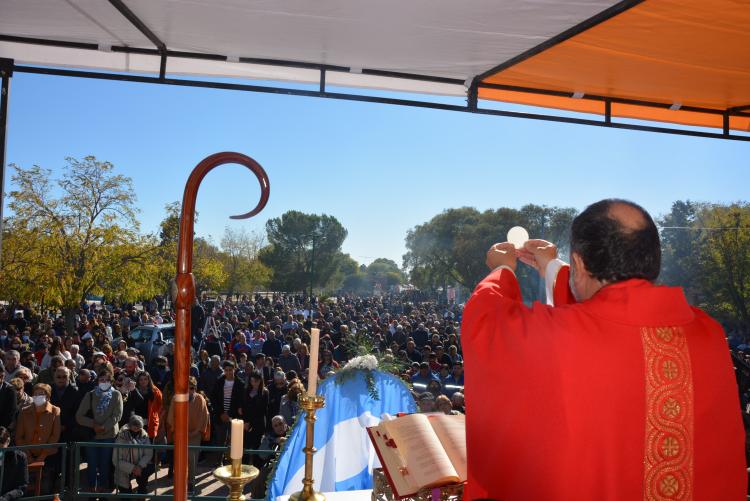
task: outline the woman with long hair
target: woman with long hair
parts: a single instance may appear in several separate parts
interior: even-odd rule
[[[268,424],[269,391],[265,387],[262,374],[258,371],[253,371],[248,378],[248,383],[243,410],[243,419],[245,422],[245,448],[257,449],[260,445],[261,440]]]
[[[136,382],[136,389],[143,397],[146,403],[145,416],[142,415],[147,432],[149,438],[153,440],[157,433],[159,427],[163,404],[163,397],[162,393],[154,384],[149,373],[144,370],[138,374]],[[138,411],[137,415],[141,415]]]
[[[60,337],[56,336],[52,337],[52,341],[47,351],[44,355],[41,362],[40,369],[45,369],[49,368],[53,357],[59,355],[67,359],[71,358],[70,354],[65,348]],[[51,329],[50,332],[55,333]]]
[[[207,350],[204,349],[199,352],[199,359],[197,367],[200,375],[204,370],[208,368],[210,360],[209,354]]]
[[[329,372],[333,372],[339,368],[339,364],[333,358],[332,352],[329,350],[325,350],[322,354],[321,361],[319,365],[318,374],[321,379],[325,379]]]
[[[295,379],[290,383],[288,391],[281,399],[279,414],[284,417],[285,421],[289,426],[293,426],[298,414],[300,410],[299,400],[299,396],[305,392],[305,388],[299,379]]]

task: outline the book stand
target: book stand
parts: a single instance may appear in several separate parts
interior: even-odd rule
[[[375,468],[373,471],[373,488],[371,501],[398,501],[399,499],[411,501],[432,501],[435,499],[442,501],[459,501],[463,500],[464,484],[454,484],[432,489],[422,489],[414,496],[403,498],[397,498],[394,493],[382,468]],[[439,497],[433,496],[436,491]]]

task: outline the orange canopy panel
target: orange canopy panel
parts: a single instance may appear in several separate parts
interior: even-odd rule
[[[611,110],[612,116],[712,127],[723,127],[723,115],[679,108],[704,108],[721,112],[731,108],[750,106],[750,3],[746,0],[646,0],[621,13],[572,37],[492,74],[480,81],[479,98],[589,113],[604,114],[604,98],[644,101],[670,106],[677,109],[613,102]],[[577,99],[562,96],[482,87],[482,84],[491,84],[584,96]],[[746,131],[750,130],[750,116],[731,116],[729,127]]]

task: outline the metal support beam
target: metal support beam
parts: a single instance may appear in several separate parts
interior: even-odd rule
[[[467,108],[471,111],[476,111],[478,108],[478,80],[474,79],[472,82],[468,90],[467,95]]]
[[[6,162],[7,126],[10,88],[10,80],[13,74],[14,60],[10,59],[0,58],[0,78],[1,82],[0,107],[0,263],[2,263],[2,244],[3,222],[4,186],[6,167]]]
[[[160,63],[159,78],[163,80],[166,76],[166,71],[167,57],[166,53],[162,54],[161,53]]]
[[[164,80],[166,72],[166,61],[168,49],[166,45],[122,0],[109,0],[110,4],[114,6],[127,20],[154,44],[161,56],[160,67],[160,78]]]
[[[611,100],[605,100],[605,123],[609,124],[612,122],[611,105]]]
[[[321,94],[323,94],[327,91],[325,90],[326,84],[326,70],[321,68],[320,72],[320,76],[319,89]]]
[[[738,106],[730,108],[726,111],[733,112],[739,112],[746,111],[750,110],[750,105],[744,105],[742,106]]]
[[[725,113],[723,116],[723,135],[725,136],[729,136],[730,134],[730,117],[729,113]]]
[[[476,114],[518,118],[604,127],[708,138],[725,139],[750,142],[750,136],[738,135],[725,135],[718,133],[625,123],[614,122],[607,124],[600,120],[561,116],[478,108],[473,110],[465,106],[423,101],[333,92],[320,93],[318,89],[308,90],[255,85],[168,78],[163,79],[136,75],[103,73],[55,68],[45,68],[16,65],[13,70],[17,72],[109,80],[203,88],[207,88],[300,96],[385,104],[450,111],[476,113]]]

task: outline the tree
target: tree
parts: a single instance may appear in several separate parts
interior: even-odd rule
[[[697,205],[689,200],[674,202],[669,213],[656,220],[660,226],[660,235],[662,250],[662,263],[659,281],[667,285],[682,286],[688,299],[692,302],[698,302],[701,288],[700,275],[696,272],[699,268],[699,250],[702,233],[697,227]]]
[[[732,319],[746,326],[750,326],[750,316],[748,306],[750,302],[750,203],[737,203],[728,205],[707,204],[700,207],[695,221],[702,229],[702,237],[698,246],[693,252],[699,255],[700,282],[702,286],[702,306],[721,319]]]
[[[371,295],[376,288],[386,290],[390,287],[403,283],[407,280],[405,275],[394,261],[384,258],[377,258],[368,266],[360,265],[348,255],[343,255],[338,274],[342,275],[336,281],[336,288],[344,292],[366,295]]]
[[[177,252],[179,240],[179,231],[181,211],[181,204],[178,200],[165,205],[165,217],[160,224],[158,252],[157,250],[160,282],[164,293],[168,292],[177,272]],[[222,260],[223,255],[218,247],[204,238],[195,236],[193,244],[193,273],[196,283],[196,292],[220,289],[227,277]],[[196,222],[198,216],[197,211],[194,218]]]
[[[428,222],[418,226],[408,232],[406,238],[407,252],[404,256],[404,268],[409,269],[412,281],[417,287],[425,289],[433,289],[451,283],[459,283],[470,288],[471,277],[467,277],[459,271],[456,263],[457,259],[455,243],[460,240],[459,233],[467,228],[473,228],[479,223],[480,213],[474,208],[464,207],[459,209],[449,209],[434,217]],[[473,251],[469,251],[473,256],[477,253]]]
[[[563,254],[567,252],[570,226],[577,211],[571,208],[553,208],[528,204],[520,209],[503,208],[481,212],[473,208],[449,209],[409,231],[406,239],[407,253],[404,257],[404,265],[409,271],[412,283],[425,290],[457,284],[471,289],[488,273],[484,262],[486,251],[493,243],[504,241],[508,230],[515,225],[524,226],[533,238],[541,238],[555,242],[560,247]],[[537,273],[520,265],[517,272],[524,296],[528,300],[543,299],[544,291]]]
[[[373,286],[379,285],[383,290],[405,282],[405,276],[396,263],[390,259],[382,258],[377,258],[367,268],[367,275],[370,282]]]
[[[335,217],[326,215],[307,214],[297,211],[288,211],[278,218],[271,219],[265,224],[269,245],[260,252],[261,262],[273,270],[274,276],[271,286],[276,290],[301,291],[309,287],[311,295],[313,287],[325,287],[336,272],[340,263],[342,244],[347,235],[347,231]]]
[[[231,295],[237,292],[252,292],[258,288],[267,286],[270,282],[272,275],[272,270],[259,261],[258,256],[259,252],[263,245],[263,236],[255,234],[250,234],[243,230],[234,231],[227,227],[221,242],[222,256],[226,278],[222,288]]]
[[[193,261],[193,271],[196,283],[196,291],[199,295],[202,291],[210,290],[219,292],[228,277],[222,260],[223,256],[221,250],[209,240],[201,237],[194,238]]]
[[[80,160],[68,157],[62,176],[53,183],[50,170],[35,166],[25,169],[13,164],[15,171],[12,180],[17,189],[10,192],[9,207],[12,213],[7,222],[7,254],[3,262],[2,280],[3,290],[13,291],[29,301],[43,302],[61,309],[65,315],[67,329],[74,329],[74,316],[80,304],[90,294],[114,294],[127,299],[155,294],[158,280],[153,279],[151,263],[156,245],[153,239],[139,235],[135,204],[135,195],[130,178],[114,173],[114,164],[88,156]]]

